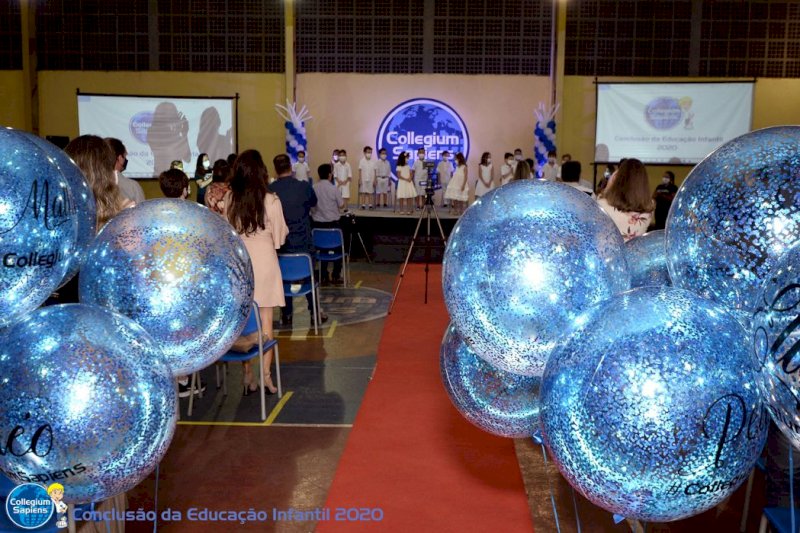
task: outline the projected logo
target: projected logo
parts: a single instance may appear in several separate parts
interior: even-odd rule
[[[416,98],[404,102],[393,108],[381,122],[376,141],[376,151],[382,147],[387,150],[393,172],[395,168],[398,155],[405,151],[411,153],[411,165],[419,148],[425,148],[427,160],[440,160],[443,151],[449,151],[453,156],[460,151],[467,158],[469,151],[469,137],[467,129],[462,119],[451,107],[439,101],[426,98]]]
[[[678,99],[670,97],[659,97],[649,102],[644,111],[646,122],[653,127],[660,130],[667,130],[676,126],[681,120],[683,111],[679,103]]]
[[[132,116],[129,123],[129,130],[132,136],[145,145],[147,142],[147,133],[152,123],[154,113],[149,111],[142,111]]]

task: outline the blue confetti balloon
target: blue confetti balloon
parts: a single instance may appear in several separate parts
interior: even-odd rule
[[[664,230],[655,230],[625,242],[625,248],[628,266],[631,274],[631,288],[646,286],[672,286],[666,262],[666,235]]]
[[[496,368],[477,356],[466,344],[456,329],[451,325],[444,336],[440,354],[440,366],[442,379],[446,390],[456,409],[469,421],[481,429],[498,436],[515,438],[530,437],[538,426],[539,418],[539,389],[541,378],[517,375]]]
[[[644,287],[618,295],[580,316],[575,330],[548,362],[541,388],[543,437],[557,465],[570,484],[597,505],[615,514],[646,521],[673,521],[700,513],[724,501],[749,475],[764,446],[769,419],[755,385],[755,369],[747,344],[747,334],[737,320],[720,306],[685,290],[669,287]]]
[[[492,191],[474,203],[462,216],[450,236],[444,256],[443,271],[444,298],[452,321],[476,354],[498,368],[521,375],[541,376],[548,356],[579,312],[629,287],[630,279],[624,254],[623,239],[613,222],[586,194],[560,183],[522,179]]]
[[[758,385],[772,417],[776,424],[796,448],[800,449],[800,244],[784,254],[765,281],[753,318],[753,353],[758,372]]]
[[[783,126],[758,130],[739,137],[723,145],[707,157],[693,169],[676,195],[666,223],[668,268],[675,286],[690,290],[733,309],[744,322],[751,316],[762,284],[784,250],[800,239],[800,126]]]
[[[117,215],[98,234],[81,274],[79,292],[81,302],[97,304],[129,317],[145,328],[160,344],[175,375],[187,375],[208,366],[225,353],[242,331],[248,317],[253,295],[253,272],[250,258],[242,240],[225,219],[196,203],[178,199],[159,199],[144,202]]]
[[[177,414],[174,381],[158,344],[139,326],[129,319],[96,306],[69,304],[40,308],[25,319],[4,330],[0,339],[0,443],[4,453],[0,454],[0,469],[15,482],[60,483],[65,487],[64,501],[82,503],[105,499],[129,490],[149,475],[165,454],[175,430]]]
[[[85,259],[88,249],[96,234],[96,207],[94,195],[90,186],[80,169],[66,153],[48,141],[32,134],[23,132],[33,143],[37,145],[59,170],[68,184],[72,194],[78,221],[77,239],[73,254],[69,257],[70,265],[60,285],[66,284],[81,268]]]
[[[70,259],[76,246],[78,218],[70,186],[58,168],[39,147],[32,143],[27,134],[8,128],[0,128],[0,241],[0,256],[2,260],[2,274],[0,278],[0,328],[11,324],[43,303],[60,284],[70,265]]]

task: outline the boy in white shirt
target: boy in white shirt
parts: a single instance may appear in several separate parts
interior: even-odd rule
[[[350,184],[352,180],[352,172],[351,167],[347,161],[347,155],[345,149],[339,149],[338,160],[334,169],[335,184],[340,188],[344,202],[344,209],[347,210],[350,196]]]
[[[442,153],[442,159],[438,164],[436,169],[438,181],[441,188],[437,193],[438,195],[443,197],[444,193],[451,178],[453,170],[452,165],[450,162],[450,154],[447,150]],[[447,207],[447,201],[443,199],[442,206]]]
[[[412,179],[416,187],[417,195],[417,208],[422,210],[425,198],[425,186],[421,185],[421,182],[428,180],[428,175],[424,165],[425,159],[425,148],[419,148],[417,154],[417,159],[415,160],[411,171],[412,175]]]
[[[560,166],[556,162],[556,157],[557,155],[555,151],[548,151],[548,162],[542,167],[541,172],[541,179],[549,181],[558,181],[560,174]]]
[[[390,192],[390,187],[391,167],[388,159],[388,155],[385,148],[381,148],[379,151],[379,159],[376,163],[376,189],[378,206],[387,207],[387,197]]]
[[[373,200],[375,189],[375,185],[377,164],[372,158],[372,148],[368,146],[363,149],[364,156],[359,163],[359,190],[361,209],[365,209],[368,204],[369,209],[373,209]]]
[[[501,166],[501,185],[504,185],[508,183],[513,179],[516,164],[513,154],[509,153],[505,153],[504,158],[504,162]]]
[[[299,151],[298,154],[297,161],[292,165],[292,169],[294,178],[300,181],[311,181],[310,169],[305,157],[306,155],[304,151]]]

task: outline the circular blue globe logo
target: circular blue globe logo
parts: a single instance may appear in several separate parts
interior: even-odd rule
[[[24,529],[35,529],[43,526],[50,520],[54,511],[54,505],[46,489],[38,484],[27,483],[15,487],[6,498],[6,513],[13,524]]]
[[[426,152],[425,160],[436,161],[441,160],[442,152],[447,151],[453,156],[460,151],[467,159],[469,152],[469,135],[464,122],[455,110],[446,104],[437,100],[426,98],[416,98],[404,102],[392,109],[381,122],[376,141],[376,151],[383,147],[387,150],[393,174],[395,170],[397,158],[403,151],[409,152],[412,158],[411,163],[416,156],[418,149],[423,148]]]
[[[682,115],[682,111],[677,99],[670,97],[660,97],[649,102],[645,109],[645,119],[654,128],[661,130],[671,129],[680,122]]]

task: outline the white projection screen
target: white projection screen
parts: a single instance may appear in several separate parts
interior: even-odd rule
[[[597,83],[597,108],[595,162],[616,162],[623,158],[637,158],[646,163],[685,164],[696,164],[725,142],[750,131],[752,122],[753,82],[688,83]]]
[[[133,178],[151,178],[170,168],[172,160],[181,160],[189,178],[193,177],[196,160],[200,153],[207,153],[212,163],[236,151],[236,97],[204,98],[103,95],[80,93],[78,97],[79,130],[81,135],[90,134],[121,139],[128,152],[128,164],[124,175]]]

